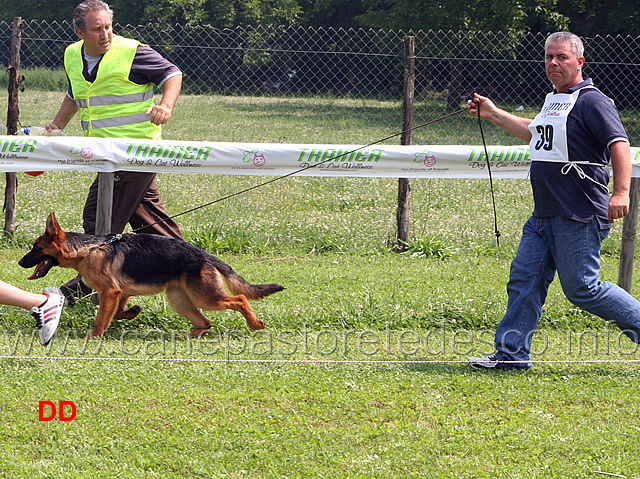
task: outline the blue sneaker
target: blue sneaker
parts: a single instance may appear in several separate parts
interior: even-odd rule
[[[531,368],[531,363],[527,361],[510,361],[502,358],[498,352],[481,358],[473,357],[468,359],[469,366],[475,369],[488,369],[511,370],[527,370]]]

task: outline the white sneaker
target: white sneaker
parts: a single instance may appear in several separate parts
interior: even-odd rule
[[[36,326],[40,329],[39,334],[41,346],[46,346],[52,339],[58,327],[60,318],[65,304],[65,298],[59,289],[55,288],[45,288],[43,294],[47,295],[47,299],[43,305],[39,307],[34,307],[30,310],[30,314],[36,319]]]
[[[468,362],[471,367],[475,369],[481,369],[518,370],[527,370],[531,368],[531,364],[527,361],[514,361],[504,360],[500,355],[500,353],[495,353],[481,358],[475,357],[469,358]]]

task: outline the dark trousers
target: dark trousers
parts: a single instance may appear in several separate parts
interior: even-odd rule
[[[155,173],[147,173],[119,171],[114,174],[113,208],[110,233],[117,234],[123,231],[128,222],[137,233],[146,233],[162,235],[180,239],[184,239],[179,227],[168,215],[160,199]],[[83,226],[86,234],[95,234],[97,199],[98,193],[98,181],[97,177],[90,188],[83,212]]]

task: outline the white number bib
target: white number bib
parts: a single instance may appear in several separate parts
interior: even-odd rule
[[[563,162],[569,162],[566,124],[568,116],[572,109],[579,95],[580,90],[570,94],[564,93],[549,93],[546,97],[544,107],[529,126],[532,136],[530,144],[530,154],[532,160]]]
[[[581,89],[571,93],[549,93],[546,97],[544,107],[529,126],[532,136],[530,144],[530,156],[532,161],[542,161],[566,163],[560,171],[564,176],[574,169],[580,178],[590,180],[608,191],[608,187],[587,175],[578,164],[586,164],[596,166],[606,166],[601,164],[590,163],[586,161],[570,161],[568,152],[567,139],[567,119],[577,100]],[[594,88],[589,85],[583,88]]]

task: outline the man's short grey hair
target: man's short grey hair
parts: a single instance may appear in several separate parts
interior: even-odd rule
[[[548,36],[545,42],[545,52],[550,42],[561,43],[570,43],[571,45],[572,52],[577,58],[584,57],[584,46],[582,41],[580,37],[570,32],[555,32]]]
[[[99,0],[86,0],[74,7],[73,16],[73,21],[74,27],[79,29],[84,32],[86,29],[86,18],[89,13],[96,10],[105,10],[110,16],[113,21],[113,11],[106,2]]]

